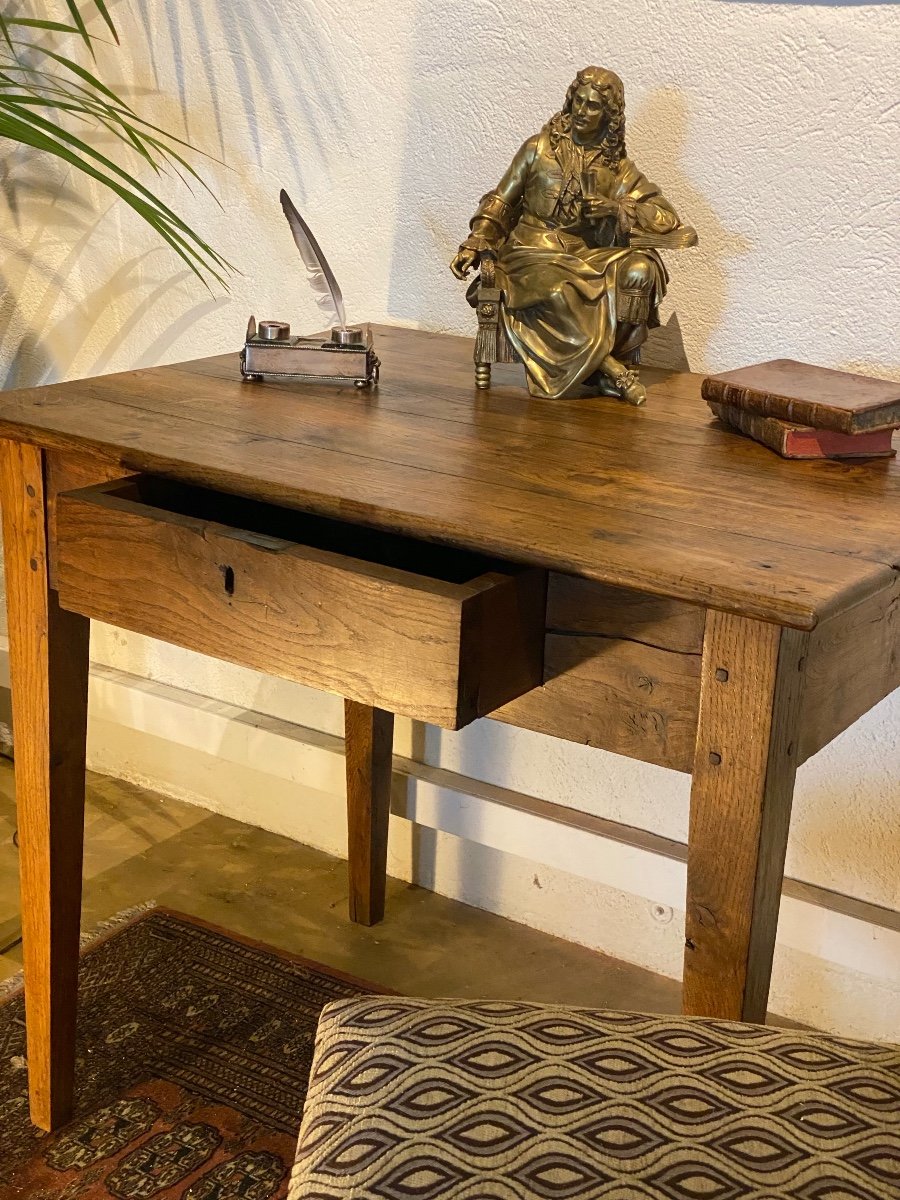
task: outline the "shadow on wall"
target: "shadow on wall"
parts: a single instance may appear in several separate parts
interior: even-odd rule
[[[147,276],[150,261],[160,254],[160,262],[168,261],[168,252],[160,248],[129,257],[99,285],[86,289],[82,276],[83,255],[102,228],[112,206],[97,215],[87,201],[64,183],[54,185],[37,174],[4,172],[0,188],[0,227],[30,230],[23,238],[6,235],[0,241],[4,256],[0,260],[0,361],[6,365],[0,384],[3,389],[32,386],[62,377],[77,369],[86,376],[107,371],[114,353],[155,306],[194,277],[186,268],[157,280]],[[145,349],[134,367],[158,361],[181,333],[224,302],[210,298],[187,309]],[[86,343],[92,346],[90,361],[83,356]],[[63,244],[67,247],[61,256],[53,252]]]
[[[467,231],[467,223],[481,195],[496,184],[521,142],[538,130],[560,106],[573,73],[573,63],[560,64],[554,73],[548,66],[537,87],[510,65],[507,96],[496,84],[497,63],[488,28],[475,44],[467,37],[458,37],[445,7],[424,2],[417,23],[417,46],[412,58],[407,130],[400,179],[396,225],[387,310],[402,321],[474,335],[474,317],[464,299],[464,287],[452,278],[447,265]],[[688,138],[688,98],[672,88],[652,90],[627,116],[629,147],[639,166],[671,198],[686,222],[698,228],[700,248],[663,254],[673,278],[667,318],[645,348],[644,360],[649,364],[682,370],[704,368],[710,344],[728,304],[728,258],[748,252],[749,242],[723,227],[715,211],[680,166]],[[518,50],[510,41],[528,30],[503,30],[504,60],[515,64]],[[685,339],[673,302],[684,312]]]
[[[691,353],[687,353],[679,313],[674,311],[649,338],[641,357],[645,364],[679,370],[705,370],[712,338],[722,321],[728,305],[729,259],[748,252],[751,244],[741,235],[725,229],[714,209],[680,166],[689,137],[689,112],[687,96],[673,88],[653,89],[627,116],[628,147],[643,173],[656,183],[677,209],[683,221],[698,230],[699,246],[688,250],[662,253],[671,276],[670,297],[663,310],[679,300]]]
[[[386,303],[391,318],[441,331],[473,334],[473,313],[465,299],[465,286],[452,276],[448,264],[468,231],[467,224],[480,196],[495,184],[528,133],[540,126],[558,104],[546,95],[546,84],[535,90],[524,71],[511,65],[530,61],[528,23],[505,20],[502,8],[491,0],[472,0],[464,5],[449,5],[436,0],[420,0],[414,17],[415,41],[408,63],[409,81],[406,104],[406,134],[398,168],[397,215]],[[498,47],[509,66],[509,81],[503,89],[497,86]],[[564,96],[570,73],[566,67],[559,72],[559,97]]]
[[[127,256],[128,235],[117,226],[122,214],[129,230],[137,220],[100,188],[97,209],[55,160],[13,150],[0,169],[0,358],[4,367],[0,387],[26,387],[71,375],[94,375],[110,369],[116,352],[145,324],[161,332],[133,355],[129,365],[138,368],[159,362],[182,335],[227,300],[197,299],[195,279],[139,226],[149,250]],[[210,144],[206,126],[196,140],[225,158],[232,145],[251,146],[257,165],[262,161],[261,129],[278,137],[281,150],[293,169],[292,189],[304,195],[297,181],[308,177],[311,154],[327,163],[340,153],[348,116],[341,91],[336,85],[342,67],[321,35],[315,13],[299,6],[293,11],[290,39],[261,16],[248,18],[246,6],[235,0],[221,0],[215,7],[166,5],[166,20],[161,24],[157,5],[135,0],[139,20],[122,29],[123,50],[108,59],[111,78],[129,73],[129,62],[149,62],[157,88],[148,88],[134,82],[117,85],[125,100],[151,102],[137,107],[150,118],[178,133],[178,107],[171,115],[165,102],[175,83],[185,135],[191,139],[191,112],[215,127],[218,149]],[[178,212],[189,204],[188,190],[167,197]],[[316,55],[299,55],[296,48],[315,41]],[[234,97],[238,97],[243,120],[234,128]],[[267,121],[261,122],[260,97],[265,97]],[[146,322],[153,309],[157,320]]]
[[[3,252],[0,270],[0,362],[7,364],[0,386],[7,388],[30,385],[52,376],[57,365],[44,334],[53,308],[60,298],[74,303],[74,293],[69,285],[73,267],[87,239],[96,229],[100,219],[94,218],[89,203],[62,182],[55,185],[33,174],[22,162],[23,154],[14,150],[0,168],[0,204],[4,210],[0,225],[5,231],[0,240]],[[56,236],[76,239],[63,261],[52,263],[42,261],[41,252],[45,240],[52,237]],[[39,296],[33,312],[22,312],[19,295]]]
[[[411,882],[432,891],[437,890],[437,871],[438,835],[437,831],[414,820],[410,827],[411,845]],[[439,765],[441,730],[419,721],[412,721],[410,754],[413,761]],[[407,778],[395,776],[392,783],[398,790],[402,811],[409,811],[408,799],[411,794],[414,808],[417,785]]]
[[[440,837],[438,830],[453,830],[459,823],[461,799],[457,795],[445,794],[438,805],[436,816],[438,829],[415,822],[411,827],[411,879],[414,884],[432,891],[439,890],[438,852],[445,877],[455,877],[458,898],[467,903],[497,911],[491,904],[503,896],[508,860],[491,849],[491,838],[485,836],[484,825],[485,807],[480,808],[481,820],[473,821],[469,805],[463,805],[465,818],[465,836]],[[412,724],[411,758],[415,761],[434,766],[441,766],[444,730],[414,720]],[[509,754],[503,740],[508,728],[483,720],[468,728],[483,731],[487,725],[499,736],[490,740],[492,753]],[[475,762],[470,764],[468,758],[461,770],[477,780],[486,777]],[[411,788],[412,808],[414,813],[418,784],[405,779],[401,781],[404,791]],[[486,858],[490,863],[490,875],[486,876],[484,866]]]
[[[341,133],[352,119],[339,84],[345,70],[324,36],[316,5],[291,5],[289,30],[277,23],[266,7],[245,5],[244,0],[219,0],[204,13],[202,4],[166,5],[167,22],[163,30],[153,21],[159,6],[144,0],[136,0],[154,77],[159,86],[159,60],[175,62],[182,115],[186,129],[190,132],[190,109],[186,79],[187,73],[204,80],[217,131],[218,151],[225,159],[235,138],[227,123],[220,96],[238,95],[244,120],[238,139],[242,145],[247,134],[258,166],[263,158],[260,129],[275,130],[298,182],[310,177],[310,150],[324,162],[331,161],[343,148]],[[278,120],[261,122],[260,107],[262,103]],[[306,198],[301,182],[291,184],[301,200]],[[220,29],[212,29],[207,21],[214,10]],[[315,53],[302,53],[302,47],[315,47]]]

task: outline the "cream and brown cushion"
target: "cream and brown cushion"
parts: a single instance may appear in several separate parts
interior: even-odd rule
[[[900,1048],[820,1035],[725,1022],[499,1002],[431,1001],[377,996],[331,1003],[322,1014],[289,1200],[594,1200],[897,1200],[900,1195]]]

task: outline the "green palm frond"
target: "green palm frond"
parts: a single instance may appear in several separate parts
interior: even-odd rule
[[[204,283],[214,280],[226,287],[231,265],[129,171],[98,150],[91,135],[101,132],[111,136],[157,175],[171,169],[189,188],[191,179],[206,188],[206,184],[185,156],[196,148],[144,119],[95,73],[50,44],[47,34],[57,41],[65,35],[82,42],[94,57],[95,35],[89,32],[76,0],[63,0],[69,21],[0,15],[0,136],[52,155],[111,190],[144,219]],[[117,44],[119,37],[104,0],[90,1]],[[87,125],[86,137],[79,137],[70,127]]]

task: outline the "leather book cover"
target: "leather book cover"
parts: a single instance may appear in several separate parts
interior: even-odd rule
[[[820,429],[827,429],[846,434],[900,427],[900,383],[847,373],[787,359],[779,359],[704,378],[701,391],[705,400],[729,405],[750,412]]]
[[[710,409],[719,420],[772,449],[784,458],[797,459],[854,458],[888,457],[895,453],[892,447],[892,428],[854,434],[845,434],[819,429],[753,413],[714,401],[708,401]]]

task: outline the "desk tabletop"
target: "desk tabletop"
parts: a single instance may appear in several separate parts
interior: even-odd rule
[[[388,529],[610,583],[807,629],[893,583],[900,565],[900,466],[896,460],[791,462],[714,422],[700,395],[701,376],[644,369],[650,400],[637,410],[614,399],[536,400],[524,391],[520,367],[495,367],[491,390],[475,390],[470,339],[388,327],[376,329],[376,349],[384,364],[378,391],[290,382],[241,383],[237,353],[0,394],[0,435],[58,450],[97,453],[129,469],[166,475],[281,504]]]

